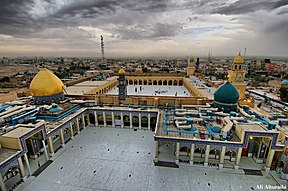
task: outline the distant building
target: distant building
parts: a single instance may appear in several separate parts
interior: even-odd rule
[[[268,86],[275,92],[278,92],[281,87],[281,81],[277,80],[271,80],[268,82]]]

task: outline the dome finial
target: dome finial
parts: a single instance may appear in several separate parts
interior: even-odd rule
[[[125,70],[122,68],[121,68],[118,73],[121,74],[125,74]]]
[[[234,57],[234,61],[232,62],[237,63],[242,63],[240,64],[244,63],[244,60],[243,55],[242,57],[240,50],[238,55]]]

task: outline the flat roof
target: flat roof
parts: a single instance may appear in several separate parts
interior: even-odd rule
[[[86,81],[73,85],[76,86],[99,86],[105,84],[103,83],[107,83],[107,81],[103,81],[105,80],[101,81]]]
[[[18,138],[34,130],[34,128],[22,127],[18,127],[0,136],[14,138]]]
[[[94,81],[86,81],[79,83],[76,84],[72,86],[66,87],[65,90],[66,91],[68,95],[83,95],[87,92],[91,90],[101,86],[115,79],[117,79],[117,76],[112,76],[114,77],[110,77],[104,80]]]
[[[217,88],[213,87],[209,87],[205,85],[205,81],[203,81],[200,79],[194,76],[189,77],[191,78],[186,78],[192,86],[194,86],[198,91],[209,99],[214,99],[214,92],[215,92]]]
[[[245,131],[249,131],[262,132],[267,132],[268,130],[268,129],[261,125],[262,124],[250,123],[245,124],[247,123],[240,123],[237,125]]]
[[[58,127],[65,123],[79,114],[85,110],[86,110],[86,108],[82,108],[78,110],[77,111],[77,112],[71,114],[60,120],[54,121],[46,121],[46,129],[47,133],[49,133]],[[97,107],[91,107],[91,109],[104,110],[115,110],[132,111],[149,112],[157,112],[160,110],[156,108],[152,108],[146,109],[144,110],[140,108],[136,108],[120,107],[110,107],[104,106],[106,107],[95,106]]]
[[[65,90],[66,91],[68,95],[83,95],[87,92],[95,88],[96,87],[90,86],[91,87],[87,86],[89,87],[83,86],[68,86],[70,87],[66,87]]]
[[[15,155],[18,151],[18,150],[4,148],[0,148],[0,164],[9,158]]]

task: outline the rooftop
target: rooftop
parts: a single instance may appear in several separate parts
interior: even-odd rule
[[[235,191],[248,190],[262,184],[277,185],[273,180],[262,176],[247,176],[237,173],[230,171],[220,171],[216,169],[186,166],[179,166],[179,168],[169,168],[154,166],[153,161],[155,146],[153,139],[153,132],[143,130],[133,131],[133,129],[105,128],[101,128],[89,127],[73,140],[67,144],[63,152],[57,153],[52,159],[54,162],[38,176],[34,178],[24,191],[43,190],[75,190],[89,191],[96,190],[122,190],[153,191],[182,190],[185,191],[192,190],[228,190],[232,187]]]
[[[245,131],[249,131],[262,132],[267,132],[268,130],[267,128],[260,124],[250,123],[244,124],[246,123],[240,123],[238,126]]]
[[[0,164],[9,158],[13,156],[17,153],[17,150],[10,149],[4,148],[0,148]]]
[[[0,136],[12,138],[18,138],[28,133],[33,130],[33,128],[23,127],[20,126]]]
[[[110,77],[104,80],[94,81],[86,81],[70,86],[65,88],[66,93],[69,95],[83,95],[91,90],[92,90],[103,85],[108,82],[113,81],[111,80],[117,79],[117,76],[112,76],[114,77]]]
[[[216,108],[195,105],[194,107],[190,106],[184,106],[188,109],[180,109],[164,111],[160,111],[161,115],[159,124],[156,130],[156,137],[163,137],[180,139],[191,140],[214,141],[212,142],[223,141],[236,142],[240,143],[243,142],[244,135],[246,132],[271,133],[271,137],[275,133],[281,133],[278,131],[273,129],[268,131],[268,126],[269,120],[262,117],[257,113],[253,112],[255,110],[248,110],[247,113],[242,109],[239,113],[234,112],[235,114],[228,113],[218,112]],[[233,124],[236,127],[233,130]]]

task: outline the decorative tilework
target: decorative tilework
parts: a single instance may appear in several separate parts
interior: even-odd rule
[[[17,167],[18,169],[19,166],[17,158],[16,160],[15,160],[9,164],[5,166],[5,167],[0,170],[0,172],[2,175],[3,176],[6,174],[9,169]]]
[[[215,149],[221,152],[222,151],[222,147],[217,145],[211,145],[210,147],[210,151],[215,150]]]
[[[202,150],[206,150],[206,145],[198,144],[195,145],[195,150],[199,148],[204,149]]]

